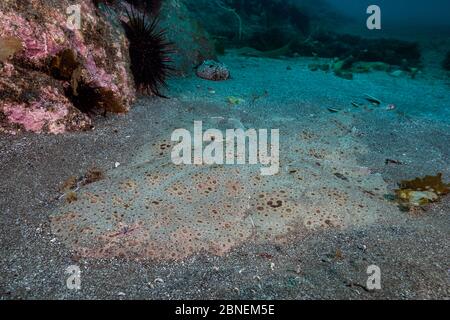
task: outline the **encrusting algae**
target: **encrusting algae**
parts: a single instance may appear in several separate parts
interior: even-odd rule
[[[403,208],[407,208],[422,206],[438,201],[441,197],[450,193],[450,184],[443,183],[442,177],[442,173],[440,173],[435,176],[426,176],[423,178],[418,178],[408,181],[407,180],[403,181],[399,184],[399,188],[395,192],[397,200]]]

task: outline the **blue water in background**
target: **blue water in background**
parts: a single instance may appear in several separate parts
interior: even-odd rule
[[[365,14],[366,10],[369,5],[379,5],[382,11],[382,16],[385,21],[389,23],[394,23],[409,26],[417,25],[428,26],[450,26],[450,0],[432,0],[428,1],[422,0],[325,0],[340,12],[353,18],[359,21],[364,21],[366,18]]]

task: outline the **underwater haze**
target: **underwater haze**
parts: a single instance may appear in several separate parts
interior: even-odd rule
[[[444,0],[433,0],[429,1],[421,0],[379,0],[375,1],[363,0],[325,0],[331,5],[344,14],[360,21],[365,21],[365,13],[368,6],[373,5],[378,5],[382,10],[383,19],[392,24],[398,24],[406,26],[423,25],[431,26],[442,25],[450,26],[450,1]]]
[[[419,36],[423,37],[430,36],[435,37],[437,32],[442,36],[450,36],[450,2],[445,0],[428,1],[416,0],[411,1],[405,0],[388,1],[388,0],[373,1],[361,0],[357,1],[347,0],[328,0],[326,1],[345,17],[348,17],[350,23],[358,24],[351,29],[346,29],[350,32],[372,37],[389,36],[393,35],[411,39]],[[369,5],[377,5],[381,8],[382,24],[382,30],[375,34],[361,28],[357,26],[363,26],[367,18],[366,11]]]

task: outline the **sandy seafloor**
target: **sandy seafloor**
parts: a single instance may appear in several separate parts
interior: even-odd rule
[[[277,60],[241,57],[230,54],[221,58],[230,68],[233,78],[224,82],[211,82],[193,77],[170,80],[169,100],[142,98],[127,116],[98,117],[94,131],[55,136],[24,134],[0,137],[0,205],[1,217],[0,294],[2,299],[36,298],[115,299],[314,299],[384,299],[388,298],[411,299],[433,298],[448,299],[450,295],[449,272],[450,198],[446,197],[418,214],[403,212],[385,196],[391,194],[400,180],[442,172],[446,180],[450,180],[450,79],[432,65],[415,79],[394,77],[382,72],[355,75],[354,80],[349,81],[321,71],[311,72],[307,67],[313,60],[304,58]],[[161,150],[160,145],[168,142],[173,129],[191,127],[194,120],[203,120],[206,128],[280,128],[281,174],[258,184],[257,172],[248,167],[236,174],[209,167],[171,169],[168,150]],[[87,207],[84,198],[88,194],[100,194],[107,199],[117,195],[126,197],[126,191],[119,187],[126,177],[137,196],[126,207],[121,221],[111,224],[98,211],[97,203]],[[107,179],[78,190],[79,200],[70,206],[61,199],[60,185],[71,176],[81,176],[92,166],[103,168]],[[242,191],[209,198],[192,186],[185,185],[194,173],[213,175],[220,171],[219,181],[242,186]],[[174,200],[162,190],[146,189],[142,176],[168,166],[161,181],[176,184],[195,201],[190,203]],[[136,222],[137,228],[133,227],[105,251],[94,249],[85,257],[71,250],[79,243],[92,246],[97,234],[110,235]],[[367,266],[378,265],[382,272],[382,290],[369,292],[365,290]],[[81,266],[82,291],[67,290],[65,269],[72,264]],[[185,238],[166,237],[165,232],[174,232],[173,224],[199,231],[193,246],[185,247]],[[143,212],[142,197],[156,195],[170,202],[178,211],[151,208]],[[232,202],[231,219],[210,217],[202,212],[208,204],[216,208]],[[258,195],[263,194],[288,206],[288,214],[281,208],[263,207],[264,215],[258,215]],[[353,107],[351,101],[364,102],[364,93],[383,100],[383,106]],[[56,225],[52,217],[77,210],[79,215],[65,225]],[[95,233],[79,232],[78,227],[87,221],[97,226]],[[155,239],[146,235],[155,223],[163,225]],[[223,219],[239,227],[208,229],[223,222]],[[240,105],[231,105],[226,101],[230,95],[244,100]],[[158,244],[152,252],[143,250],[150,240]],[[238,203],[250,194],[250,200],[243,209]],[[206,199],[199,214],[196,200]],[[403,164],[385,164],[386,159],[396,159]],[[386,104],[395,104],[395,110],[386,110]],[[60,226],[71,230],[56,231]],[[180,259],[172,262],[169,255]],[[327,108],[339,109],[336,114]]]

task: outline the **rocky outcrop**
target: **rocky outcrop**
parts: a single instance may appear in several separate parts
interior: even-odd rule
[[[134,84],[129,70],[128,47],[127,40],[121,27],[113,25],[109,19],[109,15],[97,9],[91,0],[78,0],[81,22],[79,30],[68,24],[71,12],[68,8],[75,3],[67,0],[49,1],[30,0],[26,1],[3,0],[0,4],[0,39],[20,44],[16,49],[4,53],[0,60],[0,131],[14,133],[22,130],[38,132],[61,133],[67,131],[88,129],[91,125],[91,118],[77,107],[74,98],[79,101],[88,101],[91,105],[86,109],[100,107],[113,112],[126,112],[135,97]],[[71,59],[62,59],[64,53],[70,52]]]
[[[184,1],[176,0],[165,0],[160,12],[161,26],[166,30],[168,38],[174,45],[175,54],[173,56],[173,63],[178,75],[187,75],[193,73],[194,68],[202,63],[206,60],[216,58],[214,43],[209,34],[202,27],[193,16],[186,6]]]
[[[89,129],[92,125],[91,113],[96,110],[118,113],[127,112],[135,98],[135,87],[132,74],[130,70],[129,44],[121,23],[126,19],[126,10],[130,10],[130,4],[122,0],[109,1],[80,0],[76,2],[69,0],[33,0],[25,1],[3,0],[0,4],[0,131],[14,134],[20,131],[55,133]],[[192,73],[195,67],[204,61],[215,57],[214,46],[207,33],[195,22],[182,0],[165,0],[160,11],[160,27],[166,29],[168,40],[174,44],[173,65],[178,76]],[[76,11],[74,5],[79,6],[80,20],[80,28],[73,28],[71,23]]]
[[[297,38],[303,39],[308,37],[312,30],[320,26],[322,28],[335,23],[334,19],[336,14],[332,12],[327,4],[322,0],[243,0],[183,0],[194,16],[210,34],[215,36],[218,45],[225,45],[229,47],[251,47],[261,51],[271,51],[282,47]]]

